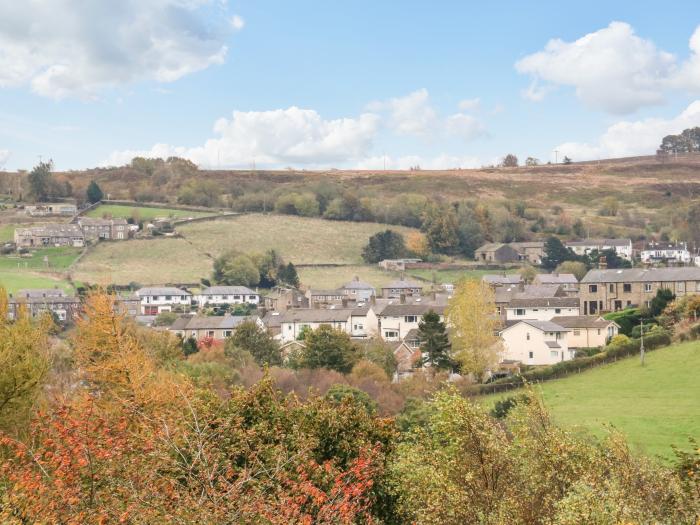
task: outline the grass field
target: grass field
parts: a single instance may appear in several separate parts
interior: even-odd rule
[[[630,358],[563,379],[542,383],[541,390],[546,404],[551,410],[556,421],[565,426],[585,429],[599,436],[604,435],[606,425],[610,424],[625,434],[634,448],[638,451],[668,459],[673,457],[671,444],[684,448],[688,447],[688,437],[700,438],[700,383],[696,373],[700,365],[700,341],[672,346],[651,352],[646,356],[646,365],[642,367],[638,358]],[[515,394],[511,393],[482,398],[491,405],[496,399]]]
[[[43,274],[35,272],[27,271],[0,270],[0,285],[9,293],[16,293],[18,290],[28,288],[49,288],[58,287],[68,291],[72,288],[70,284],[62,278],[48,274]]]
[[[210,213],[197,211],[191,211],[163,208],[137,207],[110,204],[108,205],[101,205],[85,214],[90,217],[102,217],[106,215],[110,215],[114,218],[129,218],[137,215],[142,220],[150,220],[159,217],[165,218],[166,217],[179,218],[208,216],[216,214],[215,210]]]
[[[448,283],[456,283],[463,278],[472,279],[481,279],[485,274],[503,273],[503,270],[441,270],[419,269],[410,269],[405,272],[410,276],[421,278],[437,284]],[[518,269],[507,270],[506,273],[517,273]]]
[[[375,266],[361,265],[351,265],[353,266],[330,267],[312,267],[298,268],[298,273],[302,284],[310,286],[320,289],[334,289],[352,280],[354,276],[358,276],[361,280],[370,284],[378,289],[398,277],[397,273],[384,271]]]
[[[14,255],[0,256],[0,283],[8,292],[13,293],[22,288],[42,288],[58,286],[67,290],[71,286],[64,280],[61,274],[75,259],[82,250],[78,248],[62,247],[60,248],[44,248],[31,253],[31,257],[21,257]]]
[[[17,225],[11,224],[0,224],[0,242],[6,242],[13,241],[14,237],[14,232]]]

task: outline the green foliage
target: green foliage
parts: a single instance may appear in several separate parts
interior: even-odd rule
[[[183,355],[188,356],[197,353],[199,350],[197,343],[197,340],[193,337],[189,337],[184,339],[182,343]]]
[[[333,384],[325,394],[325,398],[338,404],[347,403],[353,405],[365,410],[370,414],[376,414],[377,409],[377,405],[375,401],[371,399],[367,393],[359,389],[346,384]]]
[[[100,187],[94,179],[89,184],[86,191],[86,197],[88,202],[92,204],[99,202],[104,198],[104,194]]]
[[[405,241],[402,235],[392,230],[387,229],[370,237],[368,243],[364,248],[362,252],[362,258],[366,263],[373,264],[385,259],[394,259],[404,257],[406,253]]]
[[[418,336],[421,343],[420,349],[422,354],[417,366],[428,366],[436,370],[450,370],[454,367],[454,363],[450,355],[451,346],[449,341],[445,323],[440,320],[440,316],[432,310],[424,314],[419,324],[419,329]]]
[[[152,325],[158,327],[170,326],[177,320],[178,314],[174,312],[162,312],[157,315]]]
[[[182,187],[178,195],[178,202],[183,204],[207,207],[214,207],[219,205],[222,191],[220,185],[213,181],[193,178],[186,182]]]
[[[580,261],[564,261],[557,266],[555,270],[556,273],[570,273],[574,275],[577,280],[581,281],[586,274],[588,270],[588,268],[586,264]]]
[[[601,258],[603,258],[609,269],[629,268],[633,267],[630,261],[618,255],[614,249],[607,249],[600,252],[596,250],[591,251],[585,258],[589,267],[596,267],[599,265]]]
[[[310,330],[305,337],[305,343],[306,347],[303,351],[297,366],[304,368],[326,368],[343,373],[349,373],[359,358],[359,352],[347,333],[335,329],[327,325],[322,325],[315,330]]]
[[[49,199],[51,190],[52,173],[53,167],[53,163],[50,159],[48,162],[41,162],[31,170],[28,176],[28,180],[30,188],[30,193],[35,200],[36,201],[45,201]]]
[[[475,251],[484,243],[484,233],[483,228],[477,217],[472,206],[464,202],[459,204],[457,211],[458,234],[459,242],[459,252],[469,259],[474,259]]]
[[[381,367],[386,374],[388,378],[392,378],[397,369],[397,361],[391,345],[380,338],[373,338],[364,348],[364,358],[369,361]]]
[[[609,313],[604,316],[605,319],[616,322],[620,326],[619,330],[620,334],[630,335],[634,326],[639,325],[641,318],[641,311],[637,308],[627,308],[623,310]]]
[[[277,280],[281,283],[289,285],[293,287],[299,287],[300,283],[299,277],[296,268],[292,262],[289,262],[286,266],[284,265],[279,266],[277,274]]]
[[[494,408],[490,411],[491,416],[497,419],[505,419],[507,416],[518,404],[530,402],[530,398],[526,395],[521,394],[517,396],[510,396],[499,400],[495,403]]]
[[[671,134],[663,137],[662,142],[659,148],[660,151],[667,154],[684,153],[690,153],[700,151],[700,126],[683,130],[680,134],[674,135]]]
[[[277,213],[294,215],[298,215],[306,217],[314,217],[320,215],[320,210],[319,203],[313,193],[286,193],[277,198],[275,202],[274,208]]]
[[[656,317],[660,315],[664,310],[668,304],[672,302],[675,298],[675,296],[671,290],[667,288],[660,288],[657,292],[654,298],[651,300],[649,308],[649,313],[652,317]]]
[[[232,336],[226,342],[225,351],[227,354],[231,353],[233,348],[239,348],[250,353],[259,365],[267,365],[271,366],[280,365],[282,361],[280,350],[278,345],[269,332],[259,326],[254,320],[246,320],[238,325]]]
[[[549,270],[553,270],[565,261],[574,261],[578,259],[575,253],[570,249],[564,246],[562,242],[557,237],[551,236],[545,241],[544,250],[544,257],[542,257],[542,267]]]
[[[226,252],[214,261],[214,269],[212,278],[217,284],[228,285],[255,286],[260,283],[260,272],[249,256],[240,254],[236,252]]]
[[[457,252],[459,245],[458,221],[456,212],[453,207],[449,206],[442,207],[438,206],[432,206],[424,213],[422,229],[426,236],[429,248],[433,253],[452,254]]]

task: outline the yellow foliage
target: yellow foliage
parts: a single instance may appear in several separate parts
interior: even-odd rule
[[[406,238],[406,248],[411,252],[419,256],[423,257],[427,256],[430,252],[429,246],[426,237],[422,233],[417,231],[413,231],[408,234]]]

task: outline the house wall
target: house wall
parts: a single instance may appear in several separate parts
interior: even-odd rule
[[[250,295],[246,294],[214,295],[204,295],[198,294],[193,296],[193,299],[200,305],[216,305],[239,304],[259,304],[260,295],[254,294]]]
[[[504,349],[501,359],[516,360],[529,365],[550,365],[562,361],[572,359],[574,353],[568,348],[566,332],[560,332],[558,340],[556,333],[547,333],[524,323],[520,323],[503,331],[501,335],[504,345]],[[562,347],[559,349],[551,349],[546,345],[545,341],[555,341]]]
[[[700,281],[679,281],[658,282],[596,283],[581,283],[579,293],[583,315],[594,315],[602,311],[616,311],[631,305],[645,306],[649,303],[660,289],[665,288],[669,289],[677,296],[692,295],[700,293]],[[627,292],[624,285],[629,285]]]
[[[571,332],[568,333],[567,340],[569,348],[592,348],[604,346],[610,338],[614,337],[618,332],[617,327],[611,323],[608,328],[571,328]]]
[[[580,307],[542,307],[520,308],[514,308],[508,307],[505,309],[506,315],[505,319],[508,321],[528,319],[544,321],[548,321],[557,316],[576,316],[580,315]],[[519,315],[518,311],[524,312]]]
[[[421,315],[417,315],[413,316],[379,316],[379,334],[385,341],[400,341],[404,339],[410,330],[414,329],[418,329],[419,323],[422,317]],[[444,316],[440,314],[440,320],[444,322]],[[395,335],[388,334],[387,332],[393,332]]]
[[[336,321],[332,322],[285,322],[281,323],[281,333],[278,339],[284,343],[295,340],[305,327],[312,330],[316,330],[321,326],[330,326],[335,329],[340,330],[351,335],[350,318],[348,320],[340,322]]]

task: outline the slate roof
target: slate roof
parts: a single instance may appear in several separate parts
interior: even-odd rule
[[[319,323],[346,322],[351,316],[353,309],[323,309],[311,308],[309,309],[299,309],[289,310],[281,315],[280,323],[300,322]]]
[[[499,285],[517,285],[522,281],[522,277],[518,274],[509,274],[505,275],[499,274],[487,274],[483,276],[481,280],[489,284]]]
[[[566,241],[565,246],[570,247],[581,247],[592,246],[596,247],[601,246],[618,246],[622,247],[631,245],[631,239],[587,239],[583,240]]]
[[[540,284],[578,284],[578,281],[574,274],[570,273],[553,273],[549,274],[537,274],[534,279]]]
[[[550,348],[556,349],[560,349],[562,347],[555,341],[545,341],[546,346],[547,346]]]
[[[521,297],[523,298],[516,297],[511,300],[507,307],[508,308],[548,307],[561,308],[559,307],[569,308],[580,307],[580,300],[576,297]]]
[[[66,297],[67,295],[64,290],[56,288],[37,288],[35,289],[22,289],[18,291],[15,295],[15,297],[32,298],[55,297]]]
[[[343,285],[341,289],[347,289],[368,290],[374,290],[374,287],[370,284],[359,280],[356,276],[353,280]]]
[[[507,329],[520,323],[524,323],[545,332],[566,332],[570,331],[569,329],[561,326],[557,324],[550,321],[544,321],[524,319],[508,327]]]
[[[155,296],[168,295],[172,296],[191,295],[190,292],[174,287],[143,287],[135,292],[139,297],[150,296]]]
[[[79,226],[74,224],[65,224],[61,223],[59,224],[49,224],[27,228],[18,228],[17,231],[20,235],[29,235],[41,237],[46,236],[50,237],[53,236],[66,236],[82,238],[83,234]]]
[[[173,325],[171,325],[170,330],[232,330],[245,321],[254,320],[258,318],[255,316],[193,316],[189,317],[179,317]]]
[[[552,322],[566,328],[607,328],[610,324],[614,324],[614,322],[595,316],[556,316],[551,319]]]
[[[609,269],[596,269],[590,270],[582,280],[581,283],[609,283],[632,282],[663,282],[686,281],[700,281],[700,267],[672,267],[670,268],[657,268]]]
[[[398,289],[402,288],[406,289],[419,288],[423,288],[423,284],[407,279],[398,279],[388,284],[383,286],[382,289]]]
[[[396,317],[410,315],[416,315],[420,316],[432,310],[436,313],[443,314],[445,309],[445,305],[440,305],[427,303],[411,304],[402,304],[392,304],[388,305],[382,310],[380,315],[386,317]]]
[[[199,292],[199,295],[256,295],[257,293],[249,288],[244,286],[213,286],[206,288]]]

